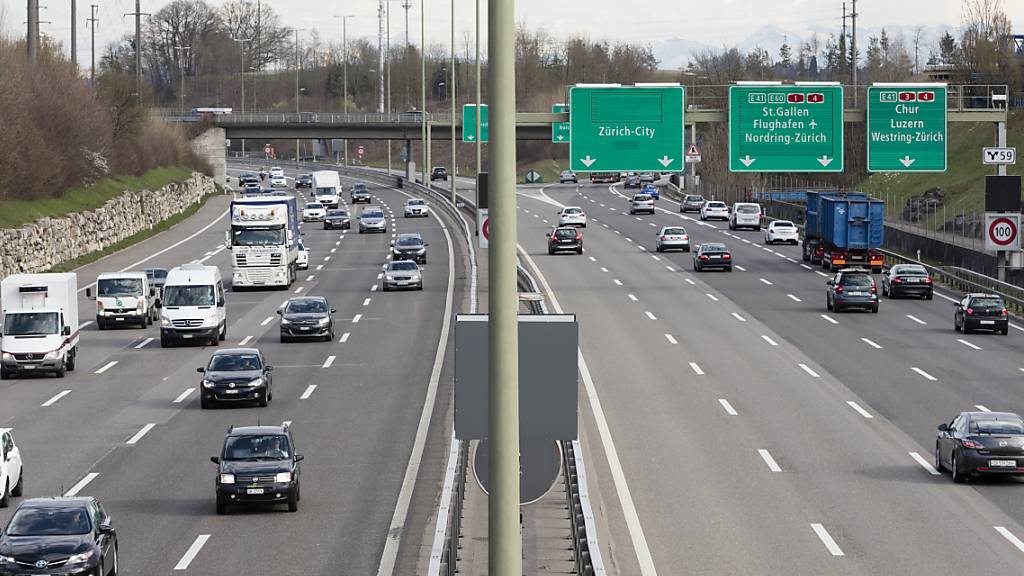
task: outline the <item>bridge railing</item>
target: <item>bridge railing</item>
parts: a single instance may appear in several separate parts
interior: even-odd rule
[[[449,123],[452,117],[450,113],[430,113],[424,114],[417,112],[383,113],[370,113],[302,112],[248,112],[217,116],[213,120],[218,125],[224,126],[256,124],[336,124],[340,125],[351,124],[419,124],[425,120],[430,123]]]

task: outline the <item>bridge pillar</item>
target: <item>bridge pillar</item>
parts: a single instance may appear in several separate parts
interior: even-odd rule
[[[212,127],[191,141],[192,150],[197,156],[206,161],[213,171],[213,176],[217,184],[224,185],[227,177],[226,146],[226,137],[224,128]]]

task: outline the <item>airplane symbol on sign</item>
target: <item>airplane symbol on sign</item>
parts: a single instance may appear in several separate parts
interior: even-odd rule
[[[812,119],[812,120],[810,123],[810,125],[812,129],[816,129],[817,125],[818,125],[816,121]]]

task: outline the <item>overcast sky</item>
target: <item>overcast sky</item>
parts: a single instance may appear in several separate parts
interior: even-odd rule
[[[532,29],[543,28],[558,38],[581,33],[596,39],[641,41],[654,44],[674,37],[716,46],[737,44],[769,24],[798,35],[810,35],[810,30],[840,29],[843,0],[716,0],[706,1],[672,0],[516,0],[516,17]],[[261,0],[282,15],[284,25],[319,29],[322,37],[329,41],[341,40],[340,20],[331,17],[342,13],[356,16],[349,20],[349,36],[377,37],[377,0]],[[859,25],[868,28],[897,25],[910,29],[918,25],[929,27],[944,25],[958,27],[961,19],[961,0],[859,0],[858,7],[860,14]],[[78,0],[79,56],[84,63],[89,57],[89,30],[84,26],[91,2],[98,4],[97,49],[132,30],[133,19],[122,14],[134,11],[135,0]],[[70,42],[70,0],[40,0],[42,9],[43,31],[68,46]],[[451,0],[425,0],[427,42],[449,44]],[[1,0],[4,14],[4,31],[9,35],[23,35],[26,0]],[[462,51],[466,33],[473,34],[475,0],[455,0],[457,45]],[[384,0],[391,5],[391,39],[400,43],[405,34],[405,12],[401,6],[403,0]],[[1004,0],[1004,7],[1017,32],[1024,33],[1024,0]],[[421,0],[410,0],[413,8],[409,10],[410,40],[418,44]],[[142,0],[142,12],[155,12],[170,0]],[[486,0],[483,0],[483,27],[486,31]],[[222,0],[212,0],[211,4],[221,5]]]

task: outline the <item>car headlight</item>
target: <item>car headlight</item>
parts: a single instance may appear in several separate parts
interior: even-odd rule
[[[292,478],[291,472],[281,472],[276,474],[275,479],[275,483],[287,483],[291,482]]]
[[[325,325],[329,323],[330,322],[330,318],[329,317],[325,317],[320,319],[319,318],[318,323],[321,325]]]
[[[204,379],[202,382],[202,386],[205,388],[212,388],[214,387],[216,383],[215,382],[210,380]]]
[[[252,387],[259,387],[263,386],[265,382],[263,378],[262,377],[258,377],[249,382],[249,386]]]
[[[59,356],[59,352],[57,351],[53,351],[46,353],[44,356],[44,360],[54,360],[58,358]]]
[[[161,326],[167,327],[172,326],[172,322],[169,318],[165,317],[161,317]]]
[[[14,358],[13,354],[7,352],[3,352],[2,355],[2,359],[6,361],[12,361],[15,359]]]
[[[384,278],[388,281],[394,281],[395,277],[391,274],[387,274]]]
[[[283,325],[287,325],[291,324],[291,321],[286,318],[283,318],[282,316],[281,323]]]
[[[421,248],[415,253],[420,254],[424,254],[426,250],[425,246],[424,248]]]
[[[67,562],[68,565],[75,565],[85,563],[92,559],[94,555],[94,550],[89,550],[89,551],[71,556]]]
[[[0,555],[0,565],[5,564],[14,564],[15,562],[14,558],[8,556]]]
[[[234,474],[226,473],[221,473],[219,476],[219,483],[224,484],[235,484],[235,478]]]

